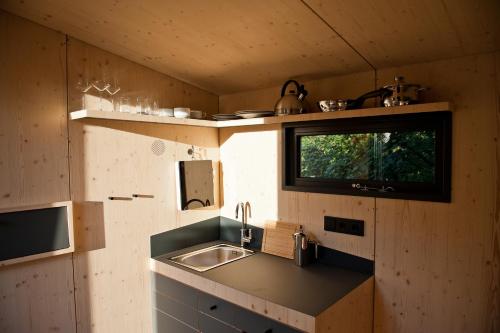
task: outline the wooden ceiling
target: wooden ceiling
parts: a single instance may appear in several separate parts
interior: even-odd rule
[[[220,95],[278,85],[290,77],[308,79],[363,71],[367,70],[493,51],[500,49],[500,1],[496,0],[323,0],[209,0],[98,0],[69,1],[65,0],[1,0],[0,7],[8,11],[65,33],[89,43]]]

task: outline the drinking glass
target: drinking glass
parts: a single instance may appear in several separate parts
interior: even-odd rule
[[[131,108],[130,99],[131,98],[122,96],[119,100],[119,112],[124,112],[126,113],[131,112]]]

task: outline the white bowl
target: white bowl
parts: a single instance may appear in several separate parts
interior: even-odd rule
[[[174,111],[174,117],[179,118],[189,118],[190,114],[190,108],[184,107],[175,107],[173,113]]]
[[[161,108],[159,109],[158,110],[158,115],[160,116],[164,116],[173,117],[174,115],[174,110],[171,108]]]

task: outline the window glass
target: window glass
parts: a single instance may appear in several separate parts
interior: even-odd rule
[[[401,131],[340,134],[305,135],[299,137],[300,156],[299,165],[299,177],[338,180],[360,180],[390,182],[401,182],[434,183],[435,179],[436,159],[435,155],[436,135],[435,130],[420,130],[416,131]]]

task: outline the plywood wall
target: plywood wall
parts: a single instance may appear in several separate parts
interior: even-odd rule
[[[218,136],[217,129],[169,125],[94,120],[70,122],[71,186],[73,200],[102,202],[103,221],[83,218],[79,227],[81,237],[100,240],[76,254],[74,260],[75,274],[77,327],[79,332],[150,332],[151,328],[149,271],[148,266],[150,235],[219,215],[218,208],[182,212],[177,210],[175,160],[192,160],[187,150],[194,146],[195,158],[219,161]],[[81,96],[76,84],[82,76],[97,77],[105,72],[115,75],[126,93],[134,97],[145,93],[155,96],[168,106],[184,105],[216,113],[218,101],[216,96],[154,72],[134,63],[74,39],[70,39],[68,51],[68,81],[70,105],[78,106]],[[132,197],[132,194],[154,195],[154,198],[136,198],[131,201],[110,201],[109,196]],[[215,170],[215,184],[218,184],[218,170]]]
[[[0,37],[2,48],[0,57],[0,208],[69,200],[69,175],[65,78],[66,74],[65,49],[65,36],[61,34],[0,11]],[[72,267],[71,254],[39,261],[0,268],[0,332],[46,332],[50,331],[73,332],[75,324]]]
[[[236,166],[237,172],[225,171],[224,177],[225,202],[243,198],[255,201],[256,224],[268,216],[298,221],[317,234],[323,243],[337,249],[375,259],[375,332],[495,332],[499,330],[499,270],[500,265],[498,181],[499,173],[498,143],[499,131],[499,55],[485,54],[477,56],[388,69],[376,72],[377,82],[358,76],[355,82],[344,77],[324,80],[316,86],[309,84],[312,102],[325,97],[344,97],[354,87],[366,87],[365,92],[390,82],[395,75],[405,75],[408,82],[421,83],[432,88],[424,95],[424,101],[450,101],[455,105],[453,135],[452,204],[385,199],[373,199],[328,195],[280,191],[279,127],[263,127],[254,132],[241,129],[221,129],[221,155],[224,171]],[[368,229],[375,242],[366,238],[346,243],[335,236],[323,236],[321,232],[322,216],[327,213],[341,216],[368,219],[369,215],[362,212],[376,207],[376,226]],[[277,88],[220,96],[220,109],[226,113],[247,108],[271,108],[279,92]],[[232,215],[231,207],[223,207],[222,214]]]
[[[490,54],[378,71],[378,78],[382,83],[396,74],[406,75],[411,81],[423,83],[433,88],[427,94],[428,99],[453,101],[455,105],[453,123],[452,202],[447,204],[377,199],[376,252],[375,332],[496,332],[500,330],[498,300],[499,241],[498,228],[498,129],[498,93],[495,88],[498,77],[495,71],[495,56]]]
[[[322,194],[281,191],[281,125],[265,125],[251,128],[224,128],[220,130],[220,152],[222,164],[222,174],[224,201],[220,214],[234,219],[234,212],[237,201],[249,201],[252,205],[252,218],[249,223],[262,227],[266,220],[276,219],[304,225],[306,231],[312,233],[323,245],[370,259],[374,258],[374,236],[375,200],[371,198],[353,197]],[[347,98],[358,96],[373,89],[375,78],[373,73],[367,72],[323,80],[305,82],[306,87],[310,92],[309,100],[312,106],[316,100],[334,96]],[[222,112],[233,112],[239,109],[257,108],[272,109],[281,87],[271,89],[249,92],[248,95],[242,94],[225,95],[220,97],[220,107]],[[326,215],[365,220],[366,236],[362,237],[325,232],[323,228],[323,218]]]
[[[197,110],[201,110],[210,114],[218,113],[218,96],[203,90],[130,61],[73,38],[69,39],[68,58],[71,62],[74,72],[68,87],[73,93],[70,99],[69,110],[74,111],[82,108],[82,95],[78,89],[79,80],[84,83],[99,80],[108,82],[122,89],[114,96],[104,95],[110,103],[113,97],[117,101],[121,97],[128,97],[132,106],[136,105],[137,98],[146,98],[157,101],[159,107],[175,107],[182,106]],[[99,97],[98,92],[93,88],[87,94]]]
[[[195,157],[219,161],[217,129],[92,121],[86,122],[67,122],[67,112],[81,107],[81,93],[77,89],[78,79],[115,78],[126,96],[149,96],[157,99],[161,106],[186,106],[212,113],[218,112],[218,100],[216,96],[71,38],[66,49],[66,36],[0,11],[0,38],[2,42],[0,92],[0,208],[73,199],[78,202],[75,207],[77,253],[73,256],[65,256],[6,267],[0,270],[0,332],[151,332],[148,265],[149,235],[218,215],[218,209],[178,212],[176,206],[174,161],[191,159],[187,152],[194,145]],[[155,195],[153,199],[136,199],[132,201],[109,201],[109,195],[130,196],[134,193]],[[219,183],[215,169],[215,185]],[[66,63],[68,67],[68,85],[66,75]]]
[[[362,72],[360,73],[331,77],[323,79],[303,81],[299,80],[299,83],[304,84],[308,94],[304,101],[304,107],[310,112],[319,112],[320,110],[316,104],[318,101],[326,99],[342,99],[355,98],[374,89],[375,81],[375,73],[371,72]],[[264,110],[274,110],[275,103],[279,100],[282,86],[276,86],[270,88],[239,93],[223,95],[219,96],[219,111],[222,113],[233,113],[239,110],[253,109]],[[293,84],[288,86],[288,90],[296,90]],[[366,106],[373,105],[373,101],[367,100]]]

